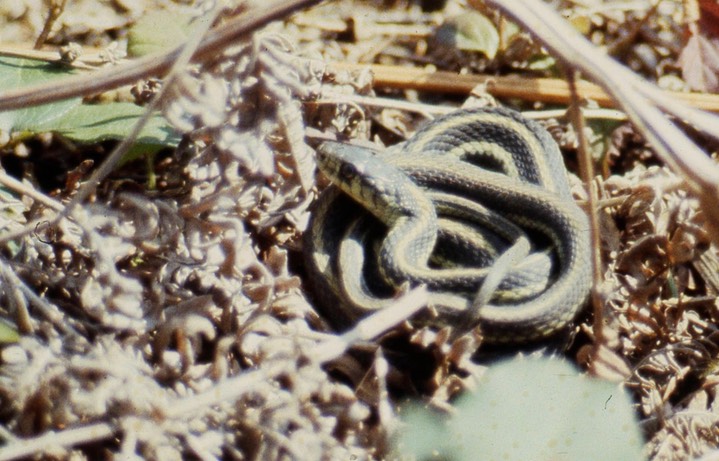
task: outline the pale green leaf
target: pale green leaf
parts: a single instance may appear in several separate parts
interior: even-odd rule
[[[586,378],[565,362],[554,358],[528,359],[524,358],[491,365],[475,392],[463,396],[456,402],[457,412],[453,417],[435,415],[429,416],[426,411],[411,410],[405,418],[406,429],[400,436],[396,451],[405,455],[411,452],[419,459],[438,459],[460,461],[481,460],[585,461],[628,460],[642,460],[642,438],[628,394],[615,384]]]
[[[186,13],[174,11],[150,11],[139,19],[128,31],[128,57],[138,57],[165,51],[180,45],[190,36],[193,27],[192,16]]]
[[[536,71],[548,71],[556,67],[556,60],[552,56],[546,55],[537,55],[529,60],[528,65],[528,69]]]
[[[81,143],[90,143],[108,140],[116,140],[125,139],[146,109],[130,103],[114,103],[98,105],[83,105],[79,97],[54,103],[17,110],[0,112],[0,131],[13,132],[23,131],[31,133],[52,132],[60,133],[68,138]],[[68,70],[40,61],[24,59],[0,58],[0,88],[12,89],[52,81],[72,73]],[[133,148],[134,153],[154,152],[163,147],[171,147],[177,145],[179,137],[161,115],[157,114],[150,118]]]
[[[0,319],[0,343],[14,343],[18,341],[20,337],[20,335],[16,328],[12,326],[4,320]]]
[[[111,104],[88,105],[81,105],[71,109],[62,120],[55,121],[51,124],[38,127],[39,130],[52,131],[60,133],[69,138],[82,143],[91,143],[113,139],[123,139],[128,135],[145,109],[139,106],[129,103],[109,103]],[[164,147],[176,145],[179,141],[179,137],[161,115],[155,114],[147,123],[137,140],[136,145]]]
[[[22,87],[50,82],[72,74],[70,70],[42,61],[17,58],[4,57],[0,59],[0,87],[4,90],[17,89]],[[33,131],[33,127],[43,124],[49,124],[56,120],[62,119],[68,111],[82,102],[78,97],[48,104],[9,111],[0,112],[0,130],[7,133],[26,130]]]

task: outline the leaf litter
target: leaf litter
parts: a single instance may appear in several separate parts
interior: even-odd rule
[[[481,344],[481,337],[469,335],[454,339],[449,331],[419,328],[408,322],[327,363],[312,358],[317,348],[331,348],[337,337],[315,312],[295,260],[313,201],[323,184],[315,185],[313,152],[305,137],[314,130],[332,131],[340,137],[394,143],[411,134],[424,118],[390,107],[364,108],[350,97],[392,97],[420,104],[458,104],[456,99],[374,87],[367,72],[332,71],[329,61],[375,62],[470,71],[552,73],[538,46],[523,34],[493,58],[480,49],[456,49],[449,60],[437,61],[435,31],[464,8],[451,0],[443,10],[428,12],[411,2],[352,2],[347,0],[326,4],[270,26],[247,42],[224,50],[207,66],[189,68],[163,107],[164,115],[187,139],[174,154],[157,160],[158,189],[149,190],[122,169],[106,180],[73,221],[63,220],[56,228],[31,234],[3,249],[2,270],[2,317],[14,320],[24,335],[3,347],[0,387],[4,439],[29,438],[88,424],[114,423],[115,438],[87,436],[77,447],[57,439],[45,450],[59,459],[91,459],[96,452],[129,459],[380,459],[388,452],[387,436],[395,425],[393,397],[415,395],[445,409],[484,372],[484,366],[470,360]],[[590,135],[610,140],[601,156],[603,175],[594,179],[600,192],[602,337],[595,337],[591,316],[580,318],[572,354],[594,375],[624,382],[633,393],[646,439],[648,459],[688,459],[716,450],[717,308],[719,253],[703,225],[702,211],[675,174],[659,164],[634,128],[626,124],[606,132],[590,128]],[[616,56],[660,84],[678,76],[692,42],[682,42],[679,8],[623,7],[622,2],[555,2],[597,45],[614,45]],[[3,195],[0,228],[11,231],[34,219],[55,213],[40,201]],[[565,121],[546,120],[550,132],[559,135],[570,165],[576,148]],[[42,183],[27,170],[25,186],[42,192]],[[68,26],[59,37],[89,33]],[[686,43],[684,50],[670,43]]]

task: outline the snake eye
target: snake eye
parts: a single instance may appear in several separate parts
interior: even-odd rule
[[[341,165],[339,173],[345,180],[351,180],[358,175],[358,171],[354,165],[346,163]]]

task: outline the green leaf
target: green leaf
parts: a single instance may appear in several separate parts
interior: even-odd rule
[[[475,11],[467,11],[466,13],[449,19],[436,31],[435,38],[438,43],[465,51],[474,51],[481,52],[490,59],[494,58],[498,50],[499,44],[499,35],[493,23],[485,16]]]
[[[12,132],[25,131],[32,133],[49,132],[61,133],[68,138],[81,143],[92,143],[112,139],[118,140],[126,137],[146,109],[130,103],[115,103],[95,105],[83,105],[79,97],[54,103],[12,111],[0,112],[0,131]],[[14,89],[29,85],[50,82],[74,73],[68,70],[40,61],[11,58],[0,58],[0,89]],[[176,146],[180,138],[162,116],[157,114],[152,116],[132,149],[134,155],[156,152],[159,148]]]
[[[0,88],[7,90],[45,83],[73,74],[72,71],[43,61],[4,57],[0,59]],[[9,111],[0,112],[0,130],[7,133],[26,130],[34,131],[33,127],[62,119],[69,110],[81,104],[81,99],[74,98],[48,104]]]
[[[35,127],[41,131],[55,131],[69,138],[82,143],[91,143],[113,139],[123,139],[127,136],[144,112],[144,108],[131,103],[119,103],[91,105],[81,105],[73,108],[60,120],[56,120],[51,123]],[[174,146],[179,142],[179,136],[160,114],[156,114],[151,117],[138,138],[135,147],[158,148]]]
[[[128,31],[128,57],[139,57],[171,49],[186,41],[190,35],[193,28],[193,16],[177,11],[155,11],[149,12],[140,18]]]
[[[20,337],[20,335],[16,328],[12,326],[4,320],[0,319],[0,343],[14,343],[18,341]]]
[[[536,71],[546,71],[554,69],[556,66],[556,60],[552,56],[546,55],[537,55],[530,59],[528,63],[528,69]]]
[[[566,362],[552,358],[529,359],[523,358],[503,362],[490,367],[474,393],[462,396],[456,403],[457,414],[443,420],[436,415],[428,416],[427,410],[411,409],[405,418],[406,430],[401,434],[396,449],[400,454],[414,453],[417,459],[486,460],[532,460],[539,461],[602,460],[642,460],[642,439],[628,395],[617,385],[584,377]]]

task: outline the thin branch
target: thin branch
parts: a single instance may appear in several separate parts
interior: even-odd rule
[[[36,437],[27,439],[17,439],[0,449],[0,461],[8,461],[16,459],[29,457],[36,454],[49,451],[54,448],[72,446],[81,443],[86,443],[106,439],[113,435],[114,431],[113,427],[106,423],[98,423],[65,430],[58,432],[48,432]]]
[[[306,104],[320,105],[325,104],[335,105],[340,104],[353,104],[370,107],[388,108],[417,113],[427,117],[446,114],[456,110],[457,107],[441,105],[420,103],[374,96],[367,96],[329,91],[323,91],[319,99],[306,102]],[[627,120],[627,116],[618,110],[600,108],[592,109],[583,109],[584,119],[595,119],[621,121]],[[549,109],[533,111],[523,111],[522,115],[527,118],[536,119],[562,118],[566,116],[566,109]]]
[[[13,191],[21,195],[27,196],[51,209],[58,211],[62,211],[64,207],[61,203],[36,190],[32,187],[23,183],[20,181],[10,176],[3,171],[0,171],[0,184]]]
[[[579,77],[578,73],[570,68],[567,73],[569,85],[573,98],[569,111],[573,127],[577,137],[578,145],[578,158],[581,177],[586,186],[588,199],[586,208],[588,212],[590,226],[589,230],[592,251],[592,267],[593,281],[590,293],[591,303],[594,313],[594,320],[593,325],[595,337],[599,344],[603,343],[603,311],[598,289],[601,285],[603,268],[601,254],[600,226],[598,212],[598,197],[597,190],[594,180],[595,174],[594,165],[585,130],[585,123],[580,99],[576,89],[576,83]]]
[[[455,72],[430,70],[400,66],[393,66],[374,64],[334,63],[329,64],[328,70],[360,71],[369,69],[373,75],[373,83],[375,87],[406,89],[413,89],[422,91],[466,95],[479,85],[485,85],[488,93],[500,98],[514,98],[558,104],[569,104],[571,97],[567,82],[561,79],[549,78],[531,78],[515,76],[495,76],[460,74]],[[719,112],[719,95],[703,93],[689,93],[665,91],[654,88],[657,93],[663,95],[666,101],[679,101],[696,108],[715,112]],[[585,99],[590,99],[602,107],[618,107],[617,102],[599,86],[585,81],[578,81],[577,86],[578,94]]]
[[[107,60],[102,58],[99,52],[94,52],[90,54],[83,53],[90,48],[82,48],[83,54],[76,59],[70,62],[62,61],[62,54],[60,49],[48,50],[37,50],[13,44],[0,44],[0,57],[8,57],[29,59],[43,61],[50,63],[60,63],[64,66],[75,69],[96,71],[98,67],[107,64]],[[120,59],[118,62],[127,62]]]
[[[354,344],[371,340],[409,318],[420,309],[426,306],[427,290],[421,287],[411,291],[387,308],[381,310],[362,320],[352,329],[340,336],[319,342],[303,354],[314,362],[316,366],[320,366],[338,357]],[[242,373],[234,377],[217,382],[214,386],[196,394],[178,398],[168,404],[161,416],[165,419],[183,419],[196,416],[201,413],[223,403],[233,402],[257,388],[258,384],[264,383],[292,370],[295,365],[291,360],[279,359],[260,368]],[[0,461],[7,461],[39,454],[58,447],[69,447],[80,444],[98,441],[112,437],[120,426],[103,423],[98,423],[68,429],[58,432],[49,432],[33,438],[8,440],[7,444],[0,448]]]
[[[48,16],[41,32],[37,38],[33,48],[37,50],[41,49],[49,36],[53,26],[57,20],[62,14],[66,5],[66,0],[54,0],[50,2]]]
[[[149,56],[114,67],[87,74],[61,79],[45,84],[13,90],[0,94],[0,111],[28,107],[84,95],[103,92],[153,76],[165,74],[184,50],[184,44],[170,51]],[[260,10],[254,9],[230,21],[207,35],[201,42],[193,56],[197,62],[216,58],[218,51],[246,37],[247,34],[273,21],[284,17],[299,9],[305,8],[321,2],[321,0],[274,0]]]

